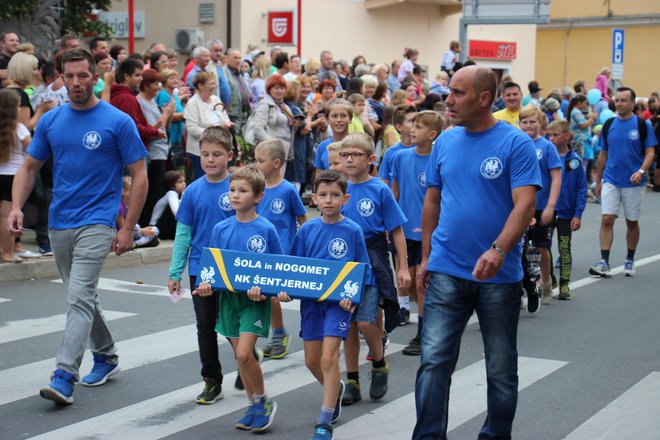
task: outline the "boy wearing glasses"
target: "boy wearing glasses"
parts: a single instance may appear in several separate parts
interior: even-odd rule
[[[400,150],[393,160],[391,176],[393,184],[392,191],[401,208],[408,220],[403,225],[407,250],[407,261],[403,262],[401,267],[408,267],[410,277],[413,281],[408,289],[408,296],[417,302],[418,308],[418,329],[416,335],[402,351],[403,355],[420,356],[421,352],[420,344],[423,325],[423,311],[424,297],[422,293],[416,291],[415,282],[417,267],[421,262],[421,243],[422,237],[421,216],[426,189],[425,169],[431,154],[433,143],[442,131],[444,127],[444,120],[439,114],[433,111],[423,111],[416,114],[410,134],[411,140],[415,147]],[[406,321],[409,316],[409,309],[402,305],[401,318]]]
[[[401,225],[406,222],[406,217],[395,200],[390,188],[378,178],[370,175],[370,168],[375,160],[373,139],[364,133],[353,133],[343,139],[340,156],[349,181],[347,193],[351,196],[342,211],[345,216],[358,224],[364,233],[368,253],[374,276],[373,283],[368,282],[362,297],[362,301],[353,317],[348,338],[343,345],[347,368],[347,382],[343,405],[349,405],[361,399],[358,370],[359,351],[360,347],[358,330],[363,333],[372,357],[371,383],[369,393],[371,400],[381,400],[387,392],[388,366],[384,354],[381,326],[376,324],[379,307],[383,308],[385,315],[385,330],[391,332],[398,324],[399,305],[388,253],[387,234],[389,232],[400,260],[397,283],[400,288],[408,287],[411,281],[407,268],[405,236]]]

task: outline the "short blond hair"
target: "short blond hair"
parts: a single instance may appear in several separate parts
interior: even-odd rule
[[[572,132],[569,122],[565,120],[561,119],[559,120],[555,120],[550,123],[547,128],[548,130],[552,130],[557,129],[565,133],[570,132]]]
[[[340,153],[342,148],[342,142],[331,142],[327,147],[328,154],[329,153]]]
[[[425,111],[418,112],[413,119],[414,124],[415,123],[419,122],[437,133],[436,138],[442,132],[446,125],[445,119],[437,112],[430,110],[423,110]]]
[[[230,175],[230,183],[231,183],[237,180],[244,180],[249,184],[255,196],[264,192],[266,183],[265,179],[263,175],[256,165],[252,164],[247,166],[238,168]]]
[[[309,75],[314,74],[318,74],[320,71],[321,66],[320,59],[318,58],[312,58],[308,59],[304,66],[305,68],[305,73]]]
[[[351,147],[360,149],[369,155],[374,155],[374,143],[371,137],[364,133],[352,133],[345,137],[341,142],[341,148],[344,149],[348,147]]]
[[[273,160],[280,159],[280,167],[286,160],[287,148],[284,143],[284,142],[278,139],[271,139],[260,142],[255,149],[255,153],[259,151],[263,151]]]
[[[205,129],[199,141],[200,151],[205,144],[215,144],[220,145],[230,154],[233,150],[233,138],[231,133],[226,127],[222,126],[213,126]]]
[[[541,124],[543,112],[538,108],[532,105],[527,105],[520,110],[519,117],[519,121],[527,118],[535,117]]]
[[[540,126],[542,129],[546,129],[547,128],[549,124],[549,120],[545,112],[541,111],[540,114],[539,120]]]

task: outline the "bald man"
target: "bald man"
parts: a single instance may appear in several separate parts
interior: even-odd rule
[[[422,261],[417,274],[418,289],[426,293],[421,347],[422,355],[415,388],[417,416],[413,439],[446,439],[450,382],[458,358],[461,336],[471,315],[476,310],[484,342],[488,386],[487,397],[488,415],[479,435],[480,439],[510,439],[517,401],[517,328],[520,306],[522,270],[520,240],[534,213],[536,192],[542,184],[533,142],[522,131],[494,118],[490,111],[496,92],[496,80],[492,70],[470,65],[457,71],[452,79],[447,103],[449,114],[456,127],[437,139],[425,172],[427,188],[422,215]]]

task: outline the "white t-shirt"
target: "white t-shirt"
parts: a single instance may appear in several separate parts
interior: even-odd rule
[[[25,156],[23,145],[23,140],[30,135],[29,130],[22,123],[18,123],[17,130],[16,143],[14,149],[10,152],[9,159],[6,163],[0,164],[0,175],[15,175],[22,164]]]

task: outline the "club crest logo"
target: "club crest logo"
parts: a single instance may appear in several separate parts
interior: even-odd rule
[[[215,284],[215,272],[213,267],[203,267],[200,273],[200,277],[202,281],[203,282],[207,282],[211,284]]]
[[[629,139],[634,140],[635,140],[639,139],[639,132],[637,129],[633,129],[629,131],[628,134]]]
[[[375,207],[374,202],[370,199],[366,198],[362,198],[359,202],[358,201],[357,208],[361,216],[366,217],[368,217],[372,215],[374,211]]]
[[[96,131],[91,131],[86,133],[83,137],[83,146],[87,149],[91,151],[96,149],[100,146],[102,141],[101,137]]]
[[[279,198],[275,198],[277,199],[272,200],[270,204],[270,208],[271,212],[275,214],[279,214],[283,213],[285,208],[285,204],[283,200]]]
[[[262,236],[258,235],[254,235],[248,239],[246,246],[249,252],[256,253],[264,253],[266,249],[266,241]]]
[[[339,325],[339,330],[342,331],[346,331],[348,329],[348,325],[345,321],[341,321]]]
[[[502,174],[503,168],[502,163],[499,158],[495,157],[489,157],[484,160],[481,165],[480,169],[482,176],[488,179],[494,179],[498,177]]]
[[[342,258],[347,255],[348,248],[347,244],[343,239],[339,238],[335,238],[330,241],[328,247],[328,251],[331,257],[338,259]]]
[[[284,17],[283,18],[277,17],[279,18],[273,18],[272,21],[271,26],[273,34],[277,37],[282,37],[287,33],[288,29],[288,19]]]
[[[343,298],[347,298],[352,300],[357,294],[359,290],[359,287],[358,282],[354,281],[355,282],[348,281],[344,284],[343,288],[343,292],[339,295]]]
[[[536,150],[536,155],[538,160],[541,160],[543,156],[543,152],[542,149],[538,148]]]
[[[423,187],[426,187],[426,179],[425,172],[422,172],[417,176],[418,184]]]
[[[578,168],[580,164],[579,160],[575,158],[569,161],[568,164],[569,169],[574,170]]]
[[[219,197],[218,202],[219,207],[224,211],[230,211],[232,210],[228,192],[224,193]]]

